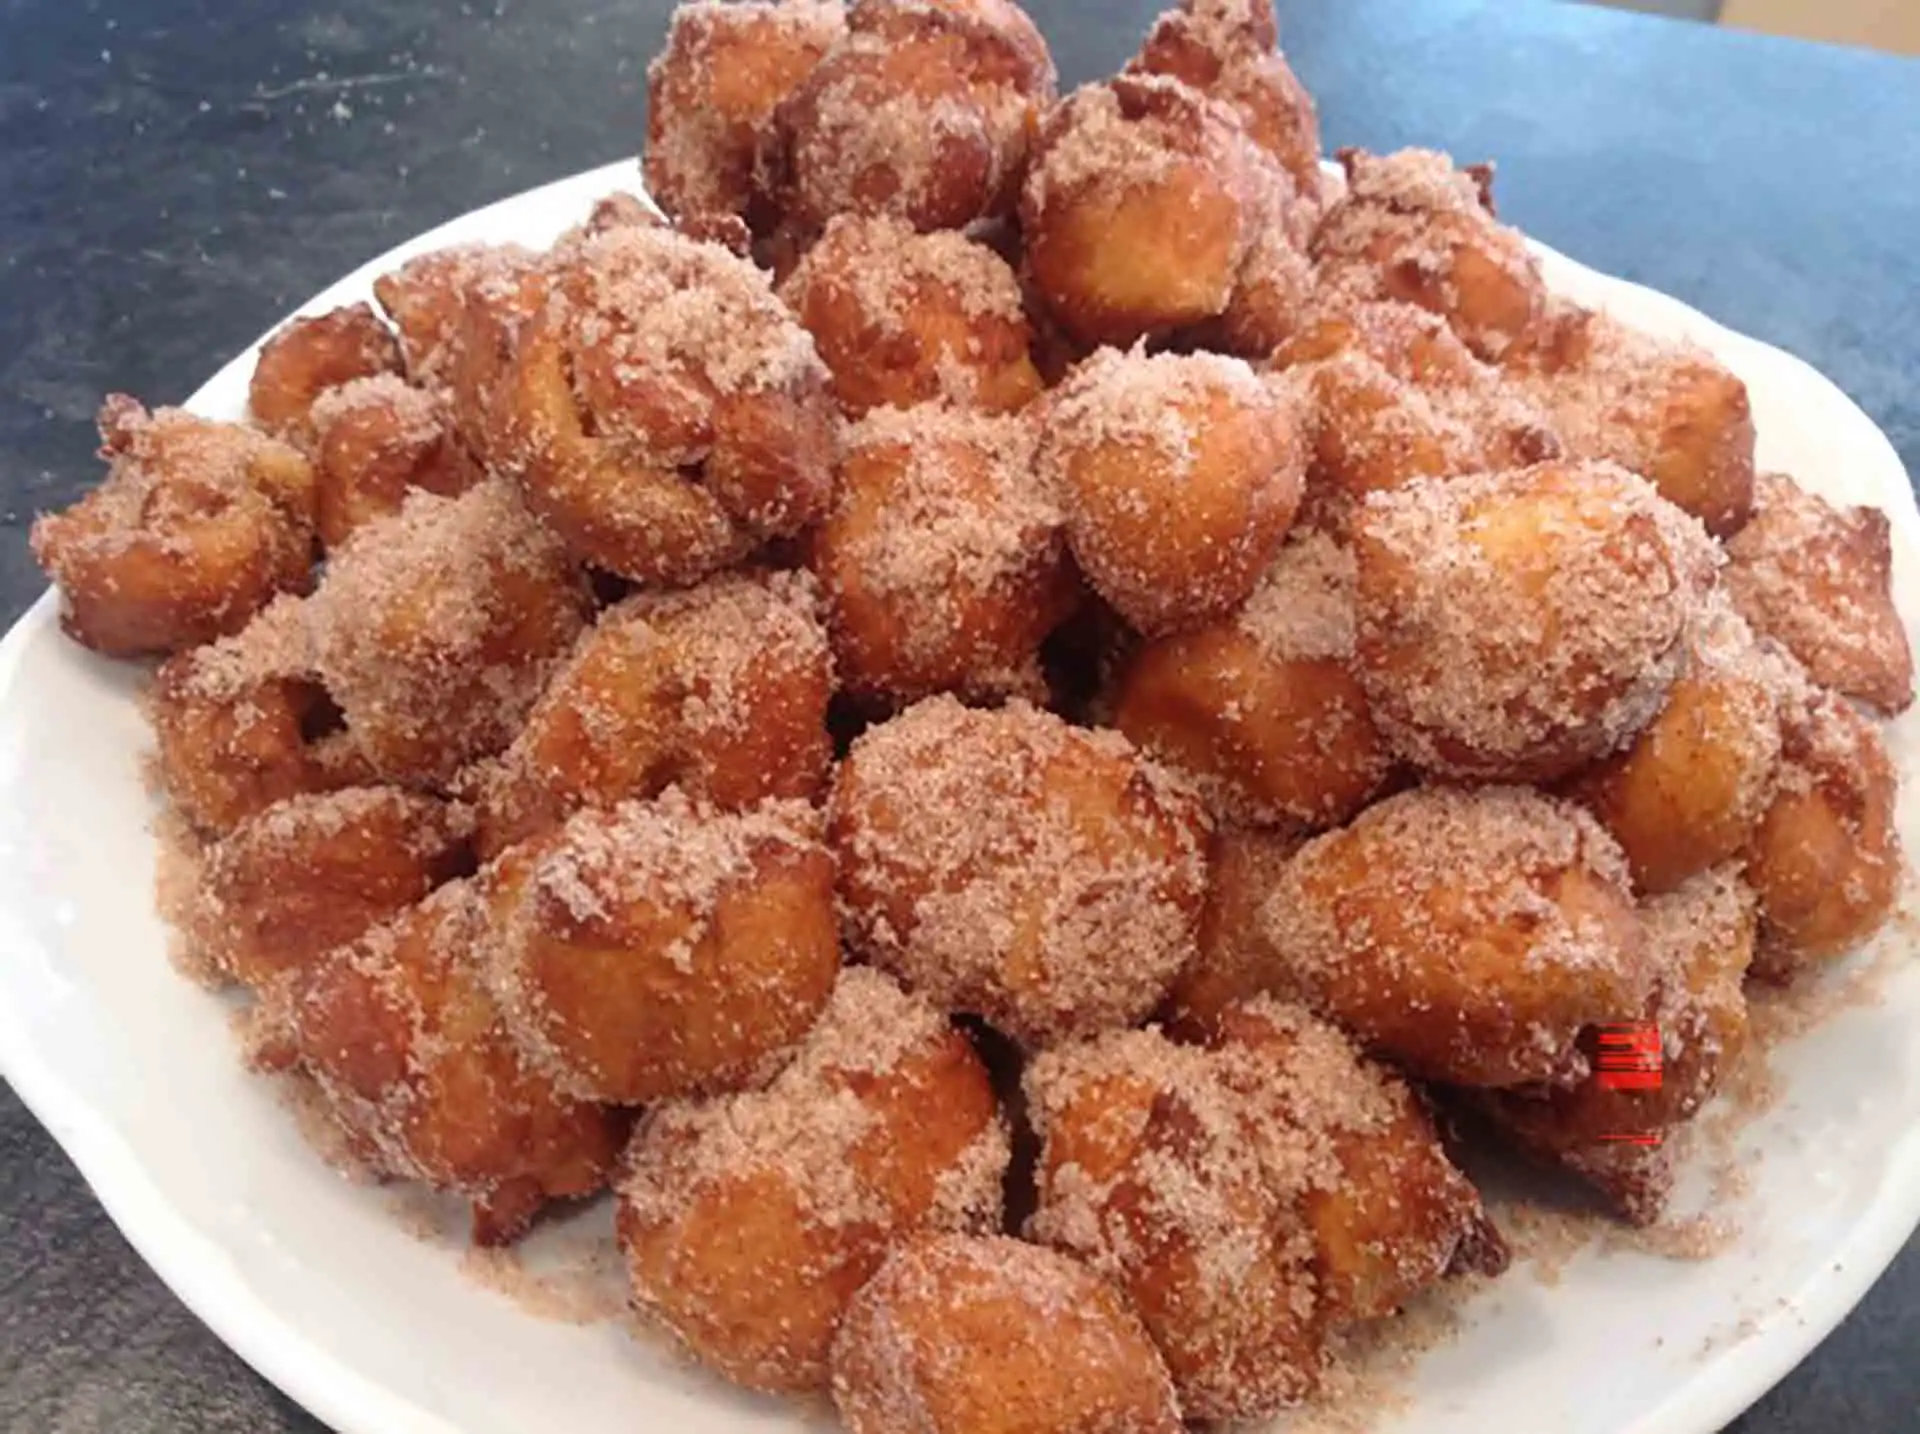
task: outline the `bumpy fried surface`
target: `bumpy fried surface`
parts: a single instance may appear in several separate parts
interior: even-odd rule
[[[674,790],[653,802],[582,812],[533,850],[511,854],[492,893],[496,924],[488,975],[517,1041],[568,1093],[587,1099],[633,1105],[673,1096],[719,1093],[758,1083],[778,1068],[824,1007],[841,965],[831,857],[820,838],[818,815],[803,803],[777,801],[741,814],[723,814]]]
[[[894,1434],[911,1427],[929,1434],[1179,1434],[1183,1426],[1165,1365],[1125,1295],[1080,1264],[1051,1251],[1005,1237],[922,1236],[898,1246],[849,1306],[833,1347],[833,1390],[836,1405],[851,1434]]]
[[[1551,416],[1574,457],[1612,461],[1649,479],[1670,502],[1696,517],[1716,536],[1727,537],[1745,525],[1753,500],[1755,434],[1745,384],[1701,348],[1644,334],[1606,315],[1555,303],[1526,339],[1503,355],[1504,367]]]
[[[723,575],[682,593],[639,593],[605,612],[556,673],[507,751],[480,774],[483,852],[490,854],[552,829],[578,809],[653,797],[672,785],[725,809],[743,809],[770,798],[812,799],[823,789],[833,754],[825,722],[834,680],[827,638],[816,614],[817,594],[804,574]]]
[[[891,214],[924,231],[954,229],[1008,212],[1040,110],[1054,98],[1055,72],[1044,41],[1028,17],[1008,0],[937,4],[918,0],[862,0],[849,15],[849,32],[778,109],[778,197],[785,224],[802,235],[817,233],[834,215]]]
[[[383,787],[355,787],[338,791],[293,796],[239,825],[206,852],[188,925],[190,938],[217,969],[242,984],[261,988],[285,973],[310,966],[328,952],[414,905],[439,885],[470,870],[471,814],[434,798]]]
[[[1042,130],[1022,193],[1021,214],[1029,274],[1038,296],[1061,325],[1083,342],[1128,346],[1143,337],[1171,334],[1217,318],[1227,310],[1256,237],[1269,224],[1282,223],[1290,187],[1248,137],[1232,111],[1174,79],[1131,73],[1078,91],[1052,112]]]
[[[364,301],[315,316],[295,318],[270,337],[262,346],[249,386],[249,410],[254,421],[268,432],[303,449],[309,449],[314,435],[310,416],[314,403],[327,391],[354,380],[401,372],[401,352],[392,333]]]
[[[1774,981],[1788,981],[1844,954],[1879,930],[1892,915],[1905,862],[1896,823],[1897,775],[1878,729],[1849,702],[1811,687],[1801,676],[1782,694],[1782,761],[1775,793],[1746,851],[1746,874],[1759,896],[1762,936],[1754,972]]]
[[[584,239],[554,277],[552,299],[520,333],[512,374],[501,391],[511,410],[516,474],[530,504],[578,558],[635,581],[683,586],[738,560],[766,539],[795,534],[820,515],[830,490],[833,412],[826,372],[808,335],[772,293],[765,275],[727,250],[661,229],[622,227]]]
[[[923,1231],[986,1233],[999,1225],[1009,1140],[985,1070],[967,1041],[934,1008],[870,969],[852,968],[843,973],[825,1012],[791,1064],[766,1089],[701,1101],[666,1102],[648,1113],[629,1152],[617,1226],[638,1302],[671,1329],[698,1360],[739,1383],[762,1390],[825,1390],[832,1342],[845,1309],[896,1242]]]
[[[997,712],[967,710],[949,697],[935,697],[857,738],[836,779],[830,829],[840,864],[840,891],[853,948],[944,1007],[979,1013],[1017,1041],[1036,1045],[1138,1021],[1159,1003],[1188,954],[1204,891],[1204,830],[1194,805],[1116,733],[1080,729],[1018,701]]]
[[[1449,156],[1413,148],[1383,157],[1347,150],[1339,155],[1347,173],[1348,193],[1332,207],[1314,236],[1312,250],[1324,284],[1353,298],[1408,301],[1445,317],[1469,348],[1484,358],[1496,359],[1530,333],[1545,312],[1546,292],[1537,265],[1518,231],[1499,225],[1493,215],[1489,191],[1491,167],[1457,170]]]
[[[1286,986],[1376,1050],[1421,1077],[1476,1087],[1571,1081],[1586,1073],[1577,1038],[1590,1025],[1635,1019],[1645,1006],[1652,973],[1621,850],[1584,810],[1525,789],[1427,787],[1391,797],[1362,813],[1349,827],[1312,840],[1289,862],[1271,892],[1262,916]]]
[[[512,490],[491,480],[454,499],[415,491],[397,515],[357,531],[332,557],[322,584],[309,602],[316,668],[341,711],[358,749],[384,779],[405,784],[442,785],[469,762],[501,750],[518,730],[556,660],[571,646],[583,623],[584,585],[555,540],[531,518]]]
[[[1546,780],[1619,749],[1655,717],[1686,657],[1687,641],[1712,582],[1716,555],[1701,529],[1638,477],[1607,464],[1562,463],[1374,493],[1355,516],[1359,675],[1381,729],[1398,754],[1431,773],[1491,780]]]
[[[1262,908],[1286,865],[1304,843],[1303,837],[1292,832],[1223,826],[1214,833],[1209,851],[1207,896],[1197,935],[1194,954],[1180,974],[1161,1012],[1170,1033],[1181,1039],[1203,1040],[1229,1006],[1267,993],[1288,998],[1284,969],[1268,937]]]
[[[315,673],[303,600],[283,596],[272,603],[239,633],[169,659],[159,670],[147,704],[156,739],[156,771],[163,791],[188,822],[203,833],[218,835],[289,797],[356,784],[371,772],[348,736],[338,730],[337,713]]]
[[[1043,407],[1040,465],[1065,504],[1069,542],[1088,582],[1136,628],[1149,635],[1198,626],[1225,615],[1245,601],[1280,547],[1299,505],[1305,449],[1291,397],[1237,360],[1212,354],[1154,355],[1103,350],[1081,366]]]
[[[1499,1251],[1471,1184],[1446,1160],[1424,1111],[1404,1084],[1359,1057],[1340,1034],[1298,1009],[1263,1000],[1226,1012],[1219,1037],[1206,1049],[1173,1045],[1153,1030],[1115,1033],[1046,1053],[1028,1068],[1024,1085],[1042,1148],[1038,1205],[1028,1236],[1078,1256],[1131,1295],[1168,1364],[1187,1419],[1246,1419],[1270,1416],[1314,1391],[1323,1375],[1328,1335],[1340,1325],[1389,1313],[1415,1292],[1437,1282],[1462,1254],[1496,1265]]]
[[[1755,897],[1733,868],[1722,866],[1643,906],[1643,917],[1656,970],[1655,988],[1644,1017],[1658,1046],[1651,1080],[1606,1078],[1597,1068],[1578,1084],[1555,1090],[1482,1092],[1474,1104],[1519,1145],[1587,1179],[1631,1224],[1651,1224],[1661,1216],[1671,1191],[1673,1163],[1664,1132],[1692,1118],[1712,1095],[1746,1043],[1748,1026],[1743,981],[1755,951]],[[1589,1032],[1582,1042],[1591,1063],[1602,1060],[1598,1032]]]
[[[1024,407],[1042,388],[1030,355],[1032,337],[1019,282],[1010,265],[990,248],[951,230],[922,234],[893,216],[836,216],[781,287],[781,294],[810,333],[831,373],[836,398],[851,417],[884,405],[904,408],[939,400],[996,413]]]
[[[271,1018],[284,1024],[303,1071],[314,1079],[333,1116],[376,1170],[458,1193],[474,1202],[474,1239],[482,1245],[517,1239],[546,1201],[590,1194],[602,1187],[617,1155],[622,1122],[605,1109],[566,1098],[513,1044],[481,973],[489,934],[482,886],[461,880],[442,887],[413,909],[299,971],[290,985],[273,993]]]
[[[1574,778],[1566,793],[1591,808],[1626,852],[1637,889],[1644,893],[1667,892],[1736,855],[1746,844],[1771,798],[1781,745],[1776,698],[1767,663],[1746,623],[1725,604],[1716,600],[1702,617],[1690,641],[1686,665],[1676,679],[1659,714],[1627,748]]]
[[[309,419],[316,484],[316,520],[321,543],[329,550],[339,547],[356,528],[398,512],[407,494],[415,489],[453,497],[478,483],[483,473],[453,429],[451,408],[443,396],[407,385],[393,374],[353,380],[327,391],[312,405]]]
[[[179,651],[237,632],[278,593],[306,590],[313,559],[313,473],[299,452],[256,431],[166,408],[150,414],[132,398],[115,394],[104,402],[98,418],[107,477],[70,508],[35,519],[30,537],[34,556],[62,593],[62,628],[75,640],[108,656],[130,657]]]
[[[764,227],[771,180],[767,172],[775,109],[846,34],[845,7],[837,0],[748,0],[748,4],[696,0],[674,9],[664,49],[649,64],[648,134],[643,163],[648,191],[669,214],[680,220],[716,214],[737,215]]]
[[[1727,585],[1735,603],[1756,631],[1778,641],[1798,659],[1814,682],[1862,702],[1889,716],[1903,712],[1914,700],[1914,668],[1909,639],[1893,601],[1891,531],[1886,513],[1871,507],[1839,508],[1804,490],[1786,475],[1768,474],[1759,481],[1753,520],[1728,542]]]
[[[942,690],[980,698],[1035,693],[1041,686],[1038,655],[1042,641],[1071,610],[1081,592],[1067,554],[1062,510],[1035,470],[1036,427],[1030,420],[925,408],[879,410],[845,433],[833,507],[811,539],[811,566],[821,581],[840,683],[850,694],[882,704],[904,704]]]
[[[1354,651],[1352,556],[1324,534],[1306,534],[1284,547],[1243,609],[1229,621],[1148,642],[1123,672],[1114,706],[1113,723],[1144,750],[1196,781],[1217,819],[1247,825],[1316,828],[1342,823],[1359,811],[1384,783],[1392,764],[1351,668]]]

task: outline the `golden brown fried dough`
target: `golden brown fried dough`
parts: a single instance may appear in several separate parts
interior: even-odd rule
[[[313,404],[310,416],[316,484],[316,525],[324,548],[336,549],[353,530],[369,522],[398,512],[408,492],[418,490],[453,497],[479,482],[483,474],[453,430],[450,409],[442,397],[407,385],[394,374],[356,380],[328,390]]]
[[[653,802],[582,812],[531,851],[511,855],[491,894],[495,916],[488,974],[515,1040],[571,1096],[620,1104],[639,1104],[675,1096],[719,1093],[760,1083],[782,1064],[825,1005],[840,967],[839,933],[833,903],[833,865],[812,807],[780,801],[740,814],[723,814],[672,789]]]
[[[656,796],[672,784],[723,809],[740,810],[770,798],[813,799],[824,788],[833,753],[825,722],[833,675],[827,637],[817,617],[817,592],[805,574],[740,574],[720,576],[685,592],[636,594],[605,612],[554,676],[505,755],[480,775],[483,855],[556,828],[575,810]]]
[[[811,539],[811,564],[823,588],[839,681],[855,697],[885,705],[909,703],[942,690],[980,698],[1036,693],[1041,687],[1040,644],[1077,603],[1081,591],[1067,554],[1062,512],[1035,468],[1036,426],[1028,420],[924,407],[879,410],[845,433],[833,507]]]
[[[1081,366],[1042,408],[1041,471],[1061,494],[1072,551],[1090,584],[1143,634],[1152,635],[1204,625],[1243,604],[1280,547],[1299,505],[1305,448],[1292,398],[1238,360],[1210,354],[1154,355],[1103,350]]]
[[[1689,645],[1687,664],[1675,681],[1658,716],[1627,748],[1574,778],[1565,793],[1589,807],[1625,850],[1638,891],[1649,894],[1671,891],[1697,875],[1735,856],[1747,843],[1770,799],[1782,744],[1773,685],[1751,630],[1731,608],[1716,600],[1703,615]]]
[[[1362,813],[1349,827],[1312,840],[1287,864],[1263,909],[1267,932],[1285,982],[1301,999],[1416,1076],[1474,1087],[1572,1081],[1586,1071],[1576,1040],[1588,1026],[1636,1018],[1645,1007],[1652,973],[1621,850],[1585,810],[1525,789],[1427,787],[1394,796]]]
[[[1392,762],[1369,714],[1367,700],[1350,669],[1354,651],[1352,555],[1324,535],[1307,533],[1283,548],[1242,611],[1225,622],[1148,642],[1133,658],[1120,681],[1112,722],[1142,749],[1195,780],[1217,819],[1245,825],[1321,828],[1348,820],[1381,788]]]
[[[1042,390],[1030,354],[1032,336],[1019,283],[1010,265],[990,248],[951,230],[921,235],[903,220],[888,216],[838,215],[781,286],[781,293],[812,337],[832,375],[834,392],[845,412],[856,418],[879,406],[907,408],[937,400],[998,413],[1021,409]]]
[[[30,537],[35,558],[60,589],[62,627],[72,639],[108,656],[129,657],[175,652],[236,633],[278,593],[305,591],[313,564],[313,470],[297,450],[253,430],[166,408],[150,414],[134,399],[116,394],[104,402],[98,418],[107,477],[70,508],[36,518]]]
[[[1370,496],[1352,524],[1357,567],[1358,673],[1380,727],[1397,754],[1425,770],[1448,776],[1517,781],[1552,779],[1619,749],[1655,717],[1686,657],[1687,642],[1712,581],[1716,555],[1704,532],[1641,479],[1608,464],[1565,463],[1416,485]]]
[[[551,671],[582,629],[585,586],[554,539],[534,522],[514,492],[496,479],[453,499],[415,491],[396,515],[361,529],[332,557],[323,583],[309,602],[316,668],[343,715],[358,749],[383,779],[403,784],[442,785],[470,762],[501,750],[519,729]]]
[[[794,1060],[765,1091],[660,1105],[650,1112],[635,1138],[620,1195],[619,1234],[638,1303],[667,1324],[699,1361],[749,1388],[771,1391],[825,1390],[832,1343],[844,1311],[896,1241],[924,1231],[986,1233],[1000,1223],[1009,1140],[986,1072],[968,1042],[934,1008],[867,968],[843,972],[826,1010]]]
[[[1227,1012],[1219,1039],[1206,1050],[1173,1045],[1155,1031],[1120,1032],[1048,1052],[1027,1068],[1024,1085],[1042,1148],[1038,1206],[1028,1235],[1076,1255],[1131,1295],[1167,1361],[1187,1419],[1248,1419],[1270,1416],[1314,1391],[1324,1373],[1328,1335],[1344,1322],[1384,1314],[1444,1274],[1464,1245],[1486,1243],[1485,1220],[1472,1185],[1449,1164],[1423,1111],[1403,1084],[1358,1057],[1340,1034],[1297,1009],[1263,1001]]]
[[[859,737],[839,771],[831,805],[831,834],[840,865],[840,892],[853,948],[944,1007],[979,1013],[1017,1041],[1033,1046],[1138,1021],[1158,1006],[1189,952],[1205,888],[1203,820],[1197,808],[1115,732],[1082,730],[1018,701],[998,711],[970,711],[950,697],[935,697]]]
[[[911,1426],[931,1434],[1179,1434],[1183,1427],[1165,1364],[1124,1294],[1076,1262],[1044,1248],[1002,1237],[921,1236],[897,1247],[849,1306],[832,1350],[835,1405],[852,1434],[895,1434]]]
[[[819,516],[829,496],[834,418],[826,372],[808,335],[772,293],[765,275],[726,250],[661,229],[622,227],[582,240],[553,279],[553,298],[520,333],[510,378],[502,385],[517,460],[509,464],[531,505],[579,559],[638,582],[683,586],[733,563],[766,539],[795,534]]]
[[[1753,519],[1728,542],[1727,586],[1735,604],[1758,633],[1777,640],[1798,659],[1814,682],[1865,703],[1888,716],[1905,711],[1914,697],[1913,661],[1909,637],[1893,600],[1891,534],[1887,514],[1872,507],[1839,508],[1802,489],[1786,475],[1770,474],[1760,480]]]
[[[1180,1039],[1204,1039],[1227,1007],[1266,993],[1288,998],[1284,970],[1267,935],[1262,909],[1288,861],[1304,843],[1304,837],[1294,832],[1222,827],[1214,833],[1209,853],[1207,894],[1193,955],[1176,982],[1162,1010],[1170,1032]]]
[[[355,787],[338,791],[292,796],[244,822],[206,851],[188,933],[216,969],[246,986],[261,987],[288,972],[308,967],[328,952],[414,905],[439,885],[470,870],[471,814],[436,799],[391,788]]]
[[[314,404],[325,392],[354,380],[401,372],[402,362],[395,336],[364,301],[319,315],[292,319],[262,345],[249,386],[249,410],[254,421],[268,432],[304,450],[310,448],[314,435],[310,415]]]

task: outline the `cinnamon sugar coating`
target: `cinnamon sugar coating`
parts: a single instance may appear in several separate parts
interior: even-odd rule
[[[314,436],[311,413],[314,403],[327,392],[351,381],[401,372],[401,354],[395,338],[370,305],[362,302],[318,315],[295,318],[274,333],[262,346],[249,385],[249,412],[254,422],[271,434],[303,450],[310,449]]]
[[[834,1336],[848,1305],[895,1243],[922,1232],[984,1233],[999,1227],[1009,1139],[985,1070],[966,1039],[931,1006],[870,969],[848,968],[841,976],[825,1011],[794,1059],[766,1088],[708,1100],[665,1102],[648,1113],[635,1136],[620,1189],[619,1234],[636,1298],[705,1365],[750,1388],[772,1391],[825,1391]]]
[[[1204,827],[1195,805],[1116,733],[1083,730],[1016,700],[997,712],[969,710],[950,697],[934,697],[858,738],[838,774],[830,809],[850,946],[943,1006],[980,1014],[1015,1039],[1032,1047],[1139,1021],[1160,1002],[1189,953],[1204,889]]]
[[[1448,776],[1514,781],[1552,779],[1622,747],[1655,717],[1686,657],[1688,641],[1713,581],[1719,553],[1698,526],[1638,477],[1606,464],[1564,463],[1442,481],[1430,480],[1371,496],[1355,516],[1357,669],[1379,726],[1397,753],[1426,771]]]
[[[1871,507],[1839,508],[1802,489],[1787,475],[1769,474],[1760,478],[1753,519],[1728,542],[1727,586],[1735,605],[1756,631],[1786,646],[1816,683],[1862,702],[1889,717],[1907,710],[1914,698],[1914,667],[1910,640],[1893,600],[1891,531],[1886,513]]]
[[[1201,626],[1226,615],[1245,602],[1281,545],[1299,505],[1305,451],[1297,409],[1286,392],[1266,384],[1240,360],[1204,353],[1180,355],[1102,350],[1087,361],[1047,401],[1042,414],[1041,468],[1065,506],[1069,543],[1088,582],[1141,633],[1153,635]]]
[[[833,1394],[850,1434],[895,1434],[910,1427],[931,1434],[1178,1434],[1183,1427],[1165,1364],[1124,1294],[1079,1263],[1050,1250],[1006,1237],[922,1236],[897,1246],[849,1307],[833,1346]]]
[[[480,848],[488,855],[559,826],[574,810],[654,797],[671,785],[724,809],[741,810],[770,798],[812,799],[824,789],[833,753],[825,722],[833,684],[832,661],[813,583],[804,573],[736,573],[681,592],[635,594],[607,610],[560,665],[505,753],[473,774],[481,810]]]
[[[840,967],[839,931],[833,903],[833,866],[812,807],[776,801],[743,813],[725,814],[671,789],[655,801],[580,812],[552,836],[507,854],[489,894],[494,916],[487,976],[519,1048],[570,1095],[630,1105],[676,1096],[719,1093],[756,1084],[778,1069],[824,1007]]]
[[[482,471],[455,430],[451,406],[445,396],[409,386],[392,373],[354,380],[328,390],[313,404],[309,414],[316,485],[316,523],[321,542],[329,550],[339,547],[356,528],[398,512],[408,492],[418,490],[454,497],[481,481]]]
[[[1049,1052],[1030,1065],[1023,1083],[1041,1140],[1040,1203],[1028,1226],[1029,1237],[1074,1254],[1131,1294],[1171,1371],[1184,1416],[1200,1420],[1268,1418],[1313,1393],[1325,1374],[1329,1335],[1351,1321],[1387,1315],[1417,1291],[1438,1282],[1459,1257],[1496,1267],[1503,1262],[1472,1185],[1447,1161],[1421,1104],[1398,1079],[1360,1057],[1339,1033],[1299,1009],[1263,999],[1226,1011],[1219,1036],[1205,1048],[1175,1045],[1154,1030],[1120,1032]]]
[[[106,399],[98,419],[107,474],[101,483],[66,510],[36,517],[30,535],[34,557],[60,590],[62,627],[71,638],[110,657],[173,653],[236,633],[278,593],[306,590],[313,560],[313,473],[301,453],[254,430],[165,408],[152,413],[124,394]]]
[[[1284,988],[1417,1076],[1473,1087],[1572,1082],[1588,1068],[1577,1041],[1588,1026],[1635,1019],[1645,1006],[1653,974],[1620,849],[1584,810],[1525,789],[1424,787],[1389,798],[1361,814],[1350,826],[1310,841],[1283,869],[1262,911]]]
[[[1033,695],[1041,686],[1038,655],[1043,640],[1071,610],[1080,593],[1068,556],[1062,510],[1036,468],[1036,425],[1023,417],[996,417],[927,406],[907,410],[881,409],[845,433],[834,501],[825,522],[811,537],[811,567],[819,576],[841,684],[855,697],[882,705],[902,705],[943,690],[985,700],[1009,694]]]

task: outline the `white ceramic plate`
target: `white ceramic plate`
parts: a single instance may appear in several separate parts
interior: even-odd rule
[[[139,763],[148,738],[135,704],[137,671],[98,660],[60,637],[50,594],[0,644],[0,1067],[69,1154],[120,1228],[180,1297],[262,1374],[344,1434],[515,1434],[562,1424],[574,1434],[627,1434],[642,1429],[724,1434],[809,1427],[793,1408],[731,1392],[613,1325],[545,1322],[466,1277],[456,1242],[422,1240],[395,1218],[391,1195],[342,1181],[309,1149],[269,1084],[243,1073],[227,1030],[228,1009],[170,969],[152,899],[154,848]],[[1848,1009],[1780,1056],[1788,1097],[1744,1136],[1759,1159],[1737,1246],[1704,1264],[1617,1253],[1578,1256],[1550,1286],[1521,1269],[1469,1306],[1462,1336],[1424,1360],[1397,1434],[1478,1434],[1523,1423],[1567,1434],[1710,1434],[1764,1392],[1850,1310],[1920,1221],[1920,969],[1902,960],[1876,1005]],[[1543,252],[1554,288],[1657,333],[1691,336],[1747,380],[1758,421],[1761,464],[1790,470],[1823,495],[1888,509],[1896,536],[1898,593],[1910,627],[1920,629],[1920,519],[1898,456],[1863,412],[1799,360],[1723,329],[1675,301]],[[313,312],[368,296],[371,279],[413,253],[463,239],[549,243],[606,191],[638,184],[625,164],[579,176],[478,211],[395,250],[315,298]],[[1909,716],[1891,736],[1906,781],[1899,821],[1910,850],[1920,851],[1920,716]],[[212,417],[242,415],[252,350],[224,367],[187,405]]]

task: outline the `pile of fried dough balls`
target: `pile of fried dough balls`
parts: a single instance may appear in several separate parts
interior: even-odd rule
[[[378,281],[370,304],[294,320],[265,345],[244,425],[109,398],[101,415],[105,482],[32,534],[75,640],[111,657],[162,657],[150,697],[160,785],[196,845],[193,890],[173,914],[205,970],[252,993],[251,1055],[329,1113],[343,1159],[470,1200],[476,1241],[514,1241],[547,1205],[614,1187],[634,1298],[701,1363],[756,1391],[829,1391],[856,1432],[1139,1431],[1262,1416],[1317,1395],[1342,1342],[1453,1275],[1502,1269],[1506,1246],[1439,1134],[1437,1098],[1589,1181],[1630,1222],[1661,1216],[1672,1148],[1611,1137],[1673,1128],[1700,1110],[1747,1037],[1746,983],[1802,979],[1888,920],[1902,870],[1883,720],[1912,700],[1910,647],[1892,602],[1889,522],[1756,472],[1747,392],[1714,358],[1553,298],[1521,236],[1494,219],[1489,176],[1431,152],[1350,153],[1323,175],[1313,105],[1279,53],[1267,0],[1193,0],[1161,17],[1124,73],[1060,98],[1046,42],[1010,0],[694,0],[653,63],[645,179],[667,218],[617,195],[546,252],[482,244],[423,254]],[[1665,1046],[1658,1090],[1606,1089],[1595,1074],[1602,1028],[1652,1020]]]

